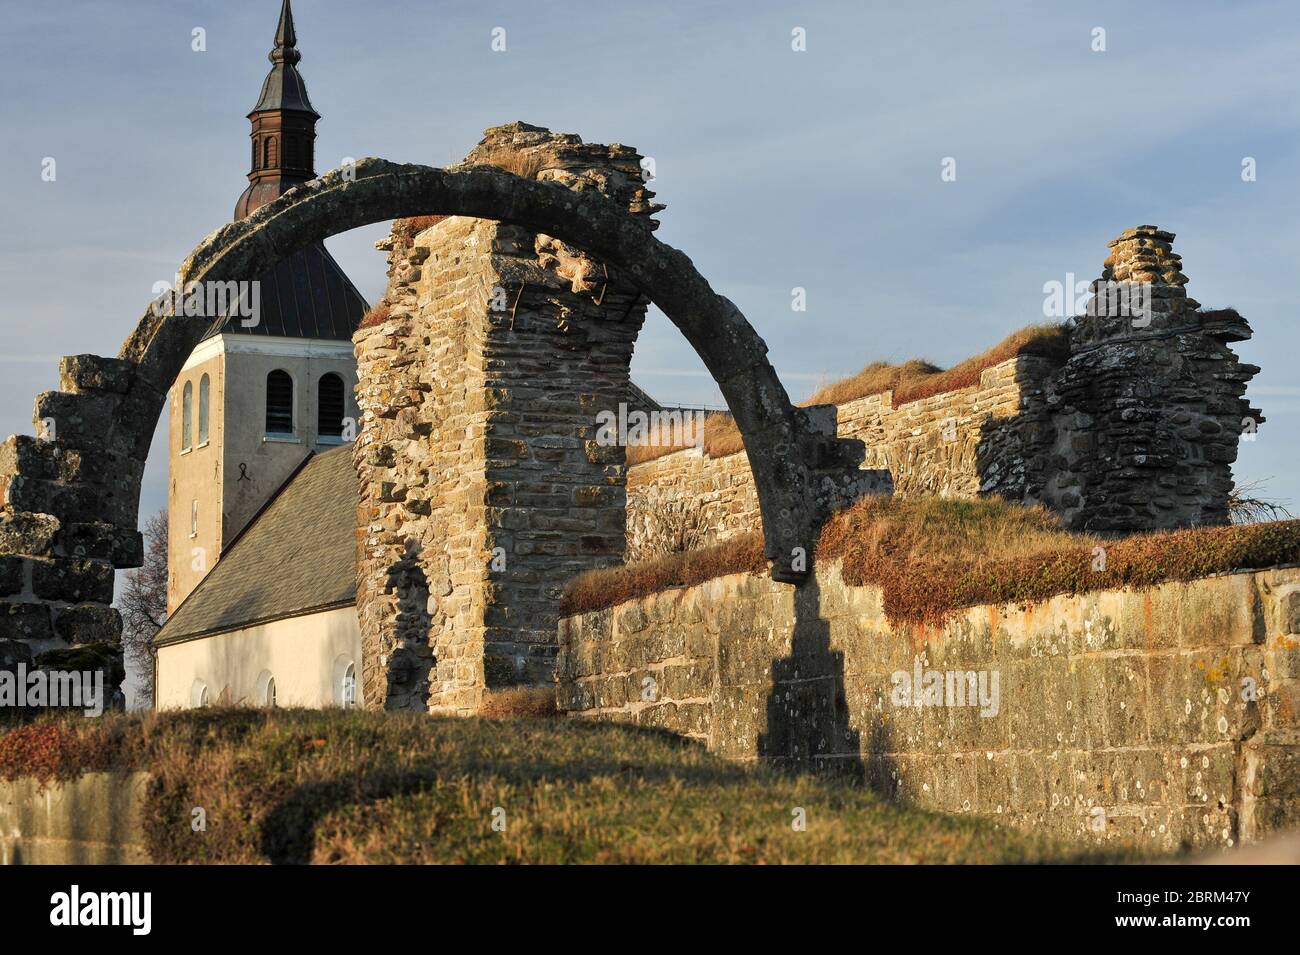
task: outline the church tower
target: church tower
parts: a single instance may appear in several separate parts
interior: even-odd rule
[[[352,439],[358,418],[354,394],[357,379],[351,339],[368,305],[322,243],[295,254],[259,279],[257,306],[250,317],[220,317],[189,358],[171,392],[169,402],[169,614],[184,600],[248,523],[310,455]],[[301,59],[289,0],[284,0],[270,58],[272,67],[250,114],[251,166],[248,186],[235,205],[236,221],[294,187],[313,178],[316,114],[297,66]]]

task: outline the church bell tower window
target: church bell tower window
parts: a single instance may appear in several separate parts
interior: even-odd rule
[[[293,381],[288,373],[277,368],[268,374],[266,382],[266,434],[271,435],[292,435],[294,431],[293,418]]]
[[[208,443],[209,439],[210,399],[210,377],[206,373],[201,377],[199,390],[198,427],[198,439],[200,447]]]
[[[193,383],[187,381],[183,387],[182,408],[182,431],[181,446],[182,450],[190,450],[192,446],[192,416],[193,394]]]

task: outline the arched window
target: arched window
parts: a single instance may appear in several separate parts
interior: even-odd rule
[[[276,686],[274,676],[267,670],[262,670],[257,679],[258,704],[273,709],[276,705]]]
[[[344,382],[338,374],[329,373],[322,376],[318,384],[318,434],[322,437],[330,437],[341,438],[343,434],[344,402]]]
[[[266,433],[272,435],[292,435],[294,430],[293,421],[293,380],[287,372],[279,369],[270,372],[267,377],[266,412]]]
[[[209,439],[209,411],[210,379],[206,373],[201,377],[199,389],[198,430],[198,440],[200,445],[207,443]]]
[[[345,708],[356,708],[359,696],[356,680],[356,668],[353,658],[346,654],[341,654],[335,658],[333,670],[334,683],[333,692],[333,702]]]
[[[255,139],[251,141],[252,155],[252,169],[255,170],[259,169],[258,162],[258,144]]]
[[[355,666],[354,664],[349,663],[342,679],[342,684],[340,688],[342,704],[345,708],[354,708],[356,705],[356,689]]]
[[[192,446],[192,420],[193,386],[192,382],[187,381],[183,388],[182,411],[182,450],[189,450]]]
[[[264,161],[263,166],[266,168],[274,167],[277,163],[278,155],[278,145],[275,137],[268,137],[265,142],[264,147]]]
[[[191,708],[204,708],[210,705],[209,693],[207,685],[197,678],[192,684],[191,693]]]

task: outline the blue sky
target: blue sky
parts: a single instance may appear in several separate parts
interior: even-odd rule
[[[656,160],[662,239],[686,251],[715,288],[735,301],[763,336],[793,399],[872,360],[920,356],[947,365],[1042,317],[1043,282],[1098,276],[1108,240],[1137,223],[1153,223],[1177,233],[1191,295],[1207,306],[1237,306],[1257,333],[1238,352],[1264,369],[1249,393],[1268,419],[1236,465],[1239,480],[1271,479],[1266,494],[1300,505],[1296,263],[1300,257],[1300,7],[1293,3],[708,3],[532,3],[294,0],[302,70],[319,113],[318,171],[354,155],[443,165],[464,155],[486,127],[518,119],[599,142],[627,142]],[[56,385],[57,356],[75,351],[114,354],[148,303],[152,291],[203,236],[228,220],[248,171],[247,120],[265,73],[280,0],[61,0],[56,5],[0,0],[0,213],[0,434],[30,433],[33,395]],[[663,316],[651,316],[634,359],[634,377],[659,399],[718,404],[721,399],[699,361]],[[385,283],[376,225],[328,243],[364,294],[375,300]],[[158,438],[145,482],[145,513],[165,503],[165,442]],[[807,289],[808,311],[790,311],[794,286]],[[956,158],[957,181],[939,180],[943,157]],[[491,30],[506,29],[507,52],[491,51]],[[1242,182],[1241,161],[1256,159],[1258,181]],[[806,30],[807,51],[791,51],[792,28]],[[57,181],[40,180],[46,156],[57,159]],[[190,49],[193,28],[206,30],[206,53]],[[1094,27],[1106,29],[1106,52],[1091,50]]]

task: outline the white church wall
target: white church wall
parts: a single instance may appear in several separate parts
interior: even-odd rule
[[[156,699],[158,709],[187,708],[198,705],[228,702],[240,705],[264,705],[268,678],[274,679],[276,706],[322,707],[340,705],[346,664],[352,662],[358,675],[361,669],[361,646],[360,631],[355,606],[347,606],[159,647],[157,656]]]

